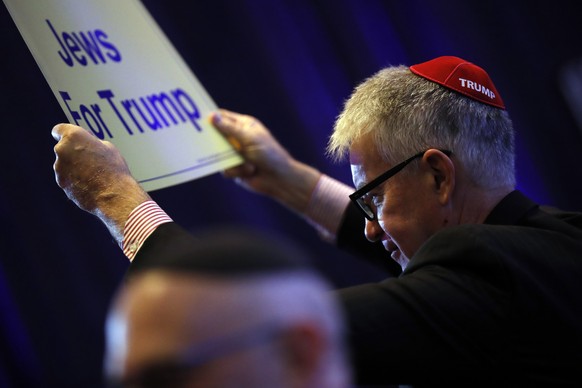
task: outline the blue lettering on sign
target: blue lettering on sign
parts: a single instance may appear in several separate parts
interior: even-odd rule
[[[140,97],[117,100],[112,90],[106,89],[97,91],[97,96],[102,100],[106,101],[108,106],[123,126],[129,135],[146,132],[146,130],[156,131],[190,122],[198,132],[204,131],[199,122],[201,117],[200,112],[195,102],[187,92],[179,87],[168,92],[155,93]],[[72,99],[69,93],[65,91],[58,91],[67,111],[76,125],[90,129],[99,139],[103,140],[107,137],[114,138],[103,117],[103,110],[98,103],[88,104],[79,104],[78,108],[72,106]]]
[[[122,59],[121,53],[117,47],[108,40],[108,35],[103,30],[97,29],[91,31],[81,32],[66,32],[58,33],[48,18],[46,21],[51,32],[59,44],[61,48],[58,52],[59,56],[68,66],[72,67],[78,64],[82,66],[86,66],[91,63],[96,65],[109,63],[109,61],[120,62]]]
[[[101,115],[101,109],[98,104],[92,104],[88,106],[81,104],[79,108],[80,113],[72,109],[67,101],[72,101],[69,93],[60,90],[60,94],[64,102],[68,112],[70,113],[76,125],[82,126],[80,122],[84,121],[92,132],[100,139],[104,141],[106,133],[111,138],[113,137],[105,123]]]
[[[141,97],[121,100],[117,102],[114,99],[115,96],[111,90],[103,90],[98,92],[99,97],[107,101],[130,135],[135,134],[128,124],[128,120],[142,134],[146,127],[154,131],[190,121],[197,131],[201,132],[202,128],[198,122],[200,118],[200,113],[198,108],[194,101],[184,90],[179,88],[166,92],[162,92]]]

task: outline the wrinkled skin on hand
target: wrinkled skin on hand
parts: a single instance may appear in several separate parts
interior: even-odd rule
[[[284,149],[259,120],[253,117],[222,109],[212,116],[212,124],[225,136],[244,158],[245,162],[239,166],[225,170],[223,174],[229,178],[234,178],[236,182],[248,190],[268,196],[280,202],[292,210],[302,212],[305,208],[312,192],[321,174],[315,169],[296,160]]]
[[[83,128],[68,124],[59,124],[52,129],[52,136],[58,141],[54,148],[56,158],[54,168],[56,181],[70,199],[80,208],[99,217],[108,227],[113,235],[118,239],[129,214],[136,206],[145,201],[151,199],[132,176],[125,161],[115,146],[109,142],[100,140]]]
[[[212,122],[217,129],[222,132],[245,159],[245,163],[239,166],[225,170],[224,175],[230,178],[240,178],[236,181],[248,189],[263,194],[268,194],[273,182],[287,174],[292,159],[288,152],[276,141],[264,125],[257,119],[248,115],[239,114],[225,110],[220,110],[219,114],[215,114],[212,118]]]

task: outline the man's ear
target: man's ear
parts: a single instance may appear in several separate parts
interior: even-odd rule
[[[315,386],[319,378],[326,354],[326,349],[329,345],[323,329],[314,323],[297,323],[291,326],[284,331],[282,341],[284,353],[286,360],[289,381],[293,381],[292,386]]]
[[[446,204],[451,200],[456,183],[455,166],[451,158],[441,151],[437,149],[430,149],[423,155],[423,160],[429,168],[434,180],[434,187],[441,203],[442,204]]]

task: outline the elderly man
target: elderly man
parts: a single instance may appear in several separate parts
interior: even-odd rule
[[[257,119],[224,110],[213,116],[213,124],[238,147],[247,162],[224,173],[248,189],[269,196],[305,218],[327,239],[370,260],[398,263],[398,277],[341,290],[337,293],[347,314],[350,348],[358,382],[369,384],[385,383],[487,385],[582,383],[578,369],[582,362],[582,289],[578,280],[582,274],[582,215],[544,210],[515,189],[513,128],[500,95],[485,70],[458,57],[440,57],[418,65],[392,67],[381,70],[356,88],[338,119],[329,144],[329,153],[336,158],[349,154],[356,192],[290,156]],[[171,221],[139,188],[119,159],[90,181],[91,193],[86,193],[87,172],[102,153],[115,153],[106,143],[87,152],[72,149],[79,131],[67,126],[57,126],[53,132],[58,140],[56,169],[58,182],[81,207],[99,216],[110,228],[131,260],[147,254],[151,241],[161,243],[168,238],[162,228]]]

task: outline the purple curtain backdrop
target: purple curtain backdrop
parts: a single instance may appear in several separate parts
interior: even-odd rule
[[[582,210],[581,128],[575,123],[581,112],[582,76],[582,24],[574,2],[503,1],[351,0],[216,0],[210,1],[144,0],[146,6],[220,107],[258,116],[294,156],[349,184],[349,166],[328,161],[323,152],[335,118],[354,85],[386,65],[418,63],[441,55],[457,55],[480,65],[489,71],[511,114],[517,131],[517,163],[519,188],[540,202],[574,210]],[[3,57],[0,70],[2,134],[0,197],[0,387],[100,387],[103,350],[103,322],[110,301],[129,264],[97,219],[77,209],[54,183],[51,126],[66,119],[4,6],[0,6]],[[193,231],[210,225],[235,224],[278,231],[303,243],[313,253],[317,265],[335,287],[382,279],[383,271],[323,243],[306,223],[270,200],[248,193],[216,174],[196,181],[154,192],[153,197],[181,224]]]

